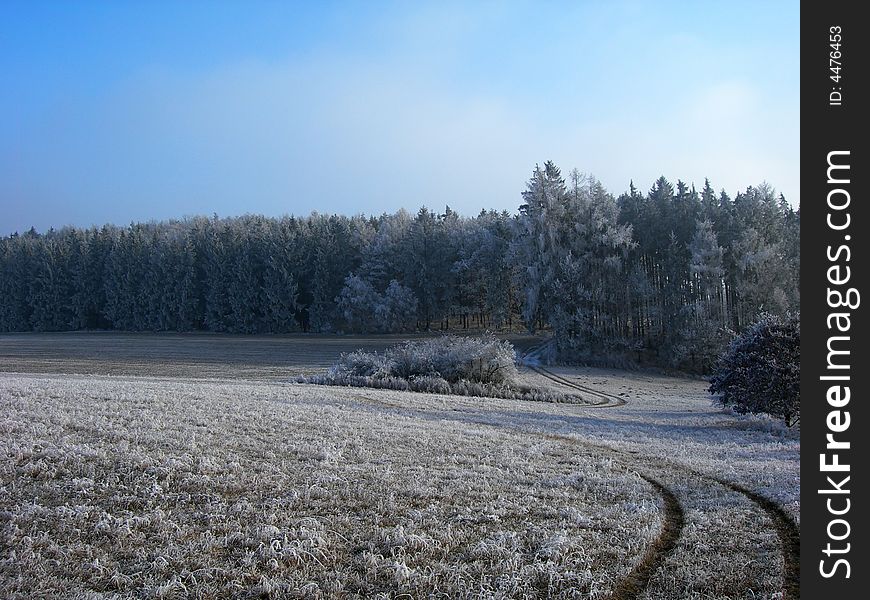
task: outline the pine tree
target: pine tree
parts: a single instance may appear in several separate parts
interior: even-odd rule
[[[699,220],[696,224],[696,230],[689,247],[691,255],[690,269],[693,302],[686,304],[683,310],[681,339],[677,345],[671,359],[672,364],[697,372],[708,372],[727,341],[723,291],[723,250],[718,244],[710,220]]]

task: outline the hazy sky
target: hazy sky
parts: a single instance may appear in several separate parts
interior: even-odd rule
[[[645,192],[659,175],[701,186],[705,177],[731,194],[766,180],[797,206],[799,202],[799,2],[496,2],[492,3],[256,2],[5,2],[0,3],[0,235],[26,229],[152,220],[198,214],[371,213],[447,205],[467,215],[485,208],[515,210],[534,165],[552,158],[566,174],[573,167],[596,176],[616,195],[627,189],[631,178]]]

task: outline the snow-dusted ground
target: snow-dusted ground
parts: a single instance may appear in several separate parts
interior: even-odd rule
[[[626,405],[607,409],[582,411],[559,406],[539,410],[540,415],[548,415],[547,429],[598,440],[611,446],[635,451],[647,456],[675,462],[749,487],[776,501],[799,522],[800,494],[799,463],[800,441],[798,428],[786,428],[780,421],[764,416],[734,415],[713,404],[707,391],[708,382],[698,379],[680,378],[608,369],[554,367],[550,370],[582,385],[627,399]],[[525,376],[543,386],[553,383],[527,370]]]
[[[190,379],[154,364],[151,372],[173,376],[0,374],[0,441],[4,455],[0,475],[0,596],[124,596],[215,596],[388,597],[607,597],[650,553],[667,522],[665,497],[651,481],[674,493],[684,519],[673,550],[660,554],[641,598],[782,597],[785,552],[772,515],[746,495],[715,481],[719,478],[765,495],[799,519],[799,434],[768,419],[727,414],[712,405],[704,381],[598,369],[551,369],[567,380],[628,400],[625,405],[607,408],[292,384],[228,371],[233,378]],[[529,370],[523,375],[538,385],[560,385]]]

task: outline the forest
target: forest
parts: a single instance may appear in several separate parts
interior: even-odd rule
[[[645,194],[634,187],[616,198],[596,179],[573,170],[566,178],[552,161],[534,168],[516,214],[486,210],[473,217],[463,217],[447,207],[442,214],[422,207],[414,216],[404,210],[379,216],[353,215],[198,217],[169,221],[16,233],[0,240],[0,331],[124,330],[129,331],[205,331],[239,333],[336,332],[374,333],[472,329],[550,331],[559,361],[595,364],[645,364],[705,373],[733,336],[752,325],[763,313],[782,315],[799,309],[799,212],[765,183],[747,188],[732,198],[706,181],[702,190],[660,177]]]

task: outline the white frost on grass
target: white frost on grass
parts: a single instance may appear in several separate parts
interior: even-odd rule
[[[257,596],[332,597],[446,596],[451,597],[604,597],[644,554],[663,523],[661,498],[638,474],[650,475],[674,491],[685,509],[686,523],[674,552],[651,580],[646,598],[707,597],[777,597],[782,573],[782,553],[768,517],[745,497],[713,482],[703,474],[731,480],[775,500],[799,520],[799,433],[769,419],[728,414],[713,406],[702,381],[598,369],[553,369],[564,378],[627,399],[626,406],[597,410],[577,406],[353,388],[335,388],[257,381],[132,377],[0,375],[0,552],[0,595],[5,597],[56,596],[89,597]],[[555,385],[534,373],[521,374],[530,385]]]
[[[370,597],[398,595],[464,597],[604,597],[641,557],[661,526],[660,498],[647,482],[618,463],[574,444],[439,416],[429,410],[449,411],[455,399],[429,396],[424,406],[414,407],[421,395],[352,390],[306,386],[123,378],[0,376],[0,449],[5,459],[0,467],[0,593],[4,596],[143,597]],[[501,410],[523,405],[506,401]]]

